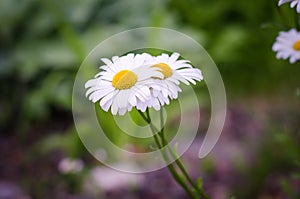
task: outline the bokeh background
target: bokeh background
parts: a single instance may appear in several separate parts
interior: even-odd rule
[[[133,28],[147,26],[156,26],[169,28],[180,31],[190,36],[203,45],[216,63],[223,78],[228,98],[228,111],[225,127],[217,145],[208,157],[202,160],[197,159],[198,148],[192,146],[182,158],[193,178],[203,176],[204,188],[213,199],[233,198],[240,199],[300,199],[300,79],[300,63],[290,64],[284,60],[277,60],[271,47],[279,31],[294,27],[295,19],[293,11],[288,4],[276,9],[277,0],[254,0],[250,1],[220,0],[151,0],[52,0],[0,0],[0,172],[0,199],[46,199],[55,198],[59,199],[154,198],[160,199],[171,198],[186,198],[184,192],[176,184],[165,169],[142,175],[131,175],[117,172],[103,166],[88,153],[77,135],[72,118],[71,100],[73,84],[77,70],[85,57],[98,43],[112,35]],[[201,108],[203,115],[209,117],[209,104]]]

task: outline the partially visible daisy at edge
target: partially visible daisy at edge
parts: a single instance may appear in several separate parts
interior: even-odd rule
[[[278,5],[279,6],[280,6],[285,3],[291,2],[290,6],[291,8],[296,7],[297,12],[300,13],[300,0],[279,0]]]
[[[93,103],[100,101],[99,103],[102,109],[107,112],[111,107],[111,112],[114,116],[115,114],[124,115],[127,111],[131,111],[132,108],[136,106],[137,101],[144,102],[148,100],[151,95],[149,85],[153,78],[164,78],[159,68],[154,68],[148,65],[144,65],[145,59],[148,55],[146,53],[133,55],[132,53],[121,57],[115,56],[110,60],[106,58],[100,59],[106,64],[100,67],[100,72],[92,79],[86,82],[85,87],[88,88],[86,94]]]
[[[156,68],[161,69],[161,73],[163,74],[163,78],[153,78],[154,83],[151,87],[151,97],[146,103],[139,101],[137,103],[137,108],[143,111],[145,111],[147,107],[152,108],[159,110],[164,104],[169,104],[170,100],[169,99],[173,100],[178,98],[178,93],[182,91],[179,86],[180,82],[181,82],[187,85],[191,83],[195,85],[197,81],[201,81],[203,78],[202,74],[200,70],[192,67],[188,60],[178,60],[180,54],[175,52],[170,56],[164,53],[159,56],[152,56],[147,58],[146,64],[152,65],[152,68]]]
[[[296,29],[292,29],[288,31],[281,31],[277,37],[275,42],[272,47],[272,50],[276,52],[277,52],[276,57],[278,59],[289,59],[290,64],[291,63],[295,63],[298,60],[300,60],[300,31],[299,33]]]

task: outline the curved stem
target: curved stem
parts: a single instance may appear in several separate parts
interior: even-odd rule
[[[169,164],[170,162],[169,158],[166,153],[165,150],[160,150],[161,153],[165,162],[167,163],[167,166],[171,174],[175,180],[185,191],[191,198],[197,199],[197,196],[194,196],[194,195],[184,181],[176,171],[173,165],[174,164]],[[156,127],[152,124],[151,119],[148,108],[147,108],[146,112],[147,116],[145,116],[142,112],[138,110],[138,111],[144,120],[149,124],[154,137],[155,142],[159,149],[162,149],[163,147],[161,143],[159,141],[158,137],[156,133],[157,131]]]
[[[160,109],[160,121],[161,129],[160,134],[162,141],[163,146],[167,146],[168,149],[175,161],[175,162],[178,166],[183,174],[186,178],[187,180],[198,193],[200,195],[204,198],[207,199],[209,199],[209,197],[205,194],[203,190],[199,188],[191,178],[187,172],[183,164],[180,160],[178,156],[177,155],[168,144],[168,143],[164,135],[164,122],[163,111],[164,110]]]

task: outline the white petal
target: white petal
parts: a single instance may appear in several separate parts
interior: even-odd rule
[[[174,78],[178,80],[187,85],[189,85],[189,82],[181,75],[177,72],[174,72],[172,76],[172,78]]]
[[[294,0],[294,1],[291,2],[290,7],[292,8],[296,6],[298,2]]]
[[[161,71],[161,69],[156,67],[151,67],[151,65],[145,65],[147,66],[143,66],[135,69],[134,72],[136,73],[138,77],[138,81],[143,81],[143,80],[155,77],[158,78],[163,78],[163,74],[159,71]]]
[[[180,54],[175,52],[170,56],[169,61],[169,63],[173,63],[179,58]]]
[[[110,99],[108,99],[105,103],[101,105],[101,101],[100,100],[100,105],[103,110],[107,112],[109,109],[111,105],[113,100],[112,99],[111,97]],[[103,97],[102,101],[104,99]]]
[[[138,98],[139,99],[144,102],[144,101],[148,101],[147,100],[150,96],[150,91],[148,87],[146,86],[140,86],[135,90],[136,94],[136,95]]]
[[[100,59],[107,65],[108,65],[108,66],[112,64],[112,63],[109,59],[105,58]]]
[[[177,85],[181,84],[180,83],[178,80],[172,77],[170,77],[169,76],[168,81],[170,81],[176,84]]]
[[[100,106],[104,109],[107,109],[103,107],[105,107],[109,104],[106,104],[111,100],[113,99],[114,93],[114,92],[111,93],[103,97],[100,102]]]
[[[137,102],[136,108],[141,111],[144,112],[145,112],[147,107],[146,103],[139,100]]]
[[[114,99],[111,106],[111,113],[114,115],[116,115],[118,111],[118,107],[116,103],[115,99]]]
[[[107,95],[113,92],[114,90],[114,88],[112,87],[108,87],[106,88],[97,90],[90,94],[89,99],[93,101],[94,102],[95,102]],[[86,91],[89,92],[89,91],[90,90]],[[87,95],[89,94],[88,92]]]
[[[131,92],[129,97],[128,101],[132,106],[136,106],[137,102],[136,95],[135,97],[135,92]]]
[[[118,56],[114,56],[113,55],[112,60],[114,63],[118,61],[119,59],[119,57]]]
[[[160,102],[162,105],[167,104],[169,104],[169,100],[168,97],[163,97],[162,95],[158,95],[158,97],[157,97]]]
[[[119,115],[122,115],[120,116],[125,115],[126,111],[127,113],[127,108],[123,108],[119,109]]]
[[[158,59],[165,63],[168,63],[169,61],[169,56],[167,54],[163,53],[162,55],[157,57],[158,58],[160,58]]]
[[[92,80],[88,80],[85,84],[85,88],[89,88],[90,87],[99,85],[101,80],[97,79],[90,79]]]
[[[157,98],[153,98],[151,101],[151,104],[153,108],[157,111],[160,110],[161,106],[158,99]]]
[[[300,13],[300,3],[298,2],[297,8],[296,11],[297,9],[297,13]]]

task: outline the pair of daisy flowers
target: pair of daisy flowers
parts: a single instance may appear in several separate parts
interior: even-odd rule
[[[187,85],[191,84],[196,84],[196,81],[201,81],[203,78],[201,71],[199,69],[193,68],[188,60],[179,60],[179,53],[174,53],[170,56],[164,53],[158,56],[152,56],[146,53],[140,54],[135,54],[131,53],[124,56],[115,56],[110,60],[106,58],[100,59],[106,64],[100,67],[100,72],[95,75],[94,79],[88,80],[84,87],[88,89],[86,95],[88,99],[95,103],[99,101],[101,108],[107,112],[110,108],[113,115],[124,115],[127,111],[131,111],[134,107],[143,112],[148,108],[153,108],[156,110],[160,110],[161,106],[170,103],[170,100],[178,98],[178,93],[182,91],[179,86],[181,82]]]
[[[295,29],[291,29],[288,31],[281,31],[277,37],[275,42],[272,47],[273,51],[277,52],[276,57],[278,59],[289,59],[289,63],[294,63],[298,60],[300,60],[300,32],[299,32]],[[290,2],[290,6],[291,8],[296,7],[296,11],[300,14],[300,0],[279,0],[278,5],[279,6],[283,5],[282,4]]]

